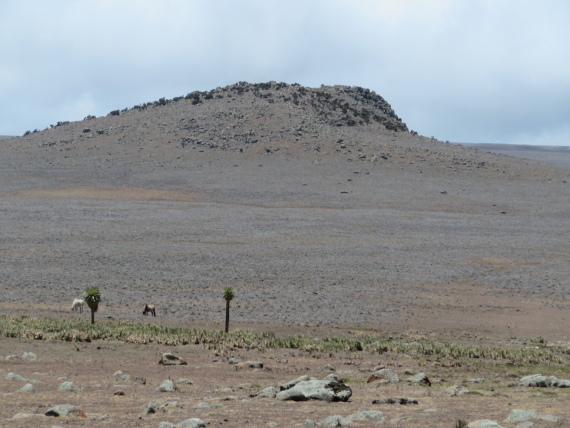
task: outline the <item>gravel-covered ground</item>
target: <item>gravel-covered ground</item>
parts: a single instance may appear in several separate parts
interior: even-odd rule
[[[224,287],[233,286],[232,322],[296,327],[302,324],[377,327],[389,324],[405,327],[504,330],[530,329],[523,333],[565,336],[559,326],[568,324],[566,315],[570,299],[568,254],[570,185],[562,168],[543,178],[535,170],[528,178],[512,174],[447,174],[428,168],[420,174],[416,169],[387,167],[323,156],[319,162],[275,156],[250,156],[209,151],[196,153],[191,162],[167,168],[149,163],[135,168],[111,164],[107,167],[19,169],[1,168],[1,312],[46,313],[53,316],[70,316],[68,307],[87,285],[99,285],[105,297],[98,316],[119,319],[139,319],[145,302],[155,303],[161,321],[177,323],[222,321],[226,304],[220,296]]]

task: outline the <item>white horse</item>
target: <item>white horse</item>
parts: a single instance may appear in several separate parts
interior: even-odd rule
[[[83,312],[83,308],[85,303],[84,300],[80,299],[74,299],[71,308],[72,311],[77,311],[78,309],[81,314]]]

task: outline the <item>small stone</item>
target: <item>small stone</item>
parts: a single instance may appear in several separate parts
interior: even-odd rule
[[[28,382],[28,379],[14,373],[10,372],[5,376],[5,380],[11,380],[24,382]]]
[[[17,391],[20,392],[35,392],[35,389],[33,385],[29,383],[26,383],[22,388]]]
[[[478,420],[470,422],[467,426],[467,428],[504,428],[496,422],[497,421],[487,420]]]
[[[319,427],[338,427],[349,426],[353,423],[348,419],[338,415],[332,415],[319,422],[317,425]]]
[[[379,380],[382,381],[389,383],[397,383],[399,382],[399,378],[397,374],[396,374],[391,370],[386,368],[376,371],[368,378],[367,383],[371,383],[371,382]]]
[[[16,414],[11,418],[14,419],[22,419],[35,416],[35,414],[31,413],[20,412]]]
[[[181,359],[175,355],[170,353],[163,353],[162,356],[161,361],[160,359],[159,364],[164,365],[187,365],[187,362]]]
[[[373,411],[368,411],[364,410],[348,416],[348,419],[352,421],[361,421],[365,422],[367,421],[371,422],[384,423],[385,421],[385,417],[383,413],[379,411],[371,410]]]
[[[36,388],[33,387],[35,386],[30,383],[28,383],[26,384],[17,391],[20,392],[36,392]]]
[[[22,358],[24,359],[33,360],[37,360],[37,357],[35,353],[31,352],[25,352],[22,354]]]
[[[162,392],[173,392],[178,390],[173,381],[169,380],[165,380],[157,389],[157,391]]]
[[[389,398],[385,399],[377,400],[372,401],[372,404],[397,404],[404,405],[413,404],[417,405],[419,402],[415,399],[410,398],[406,398],[392,397],[394,398]]]
[[[79,392],[83,390],[78,387],[72,382],[66,381],[68,382],[64,382],[59,386],[58,391],[75,392]]]
[[[150,402],[145,408],[143,411],[143,412],[142,416],[146,416],[150,414],[153,414],[157,412],[157,408],[155,403],[154,402]]]
[[[466,387],[459,385],[455,385],[445,390],[445,394],[452,396],[458,396],[469,393],[469,391]]]
[[[56,416],[54,417],[74,415],[74,416],[86,418],[85,413],[79,408],[72,405],[67,404],[55,406],[49,409],[45,412],[45,416]]]
[[[191,418],[183,421],[175,425],[176,428],[180,428],[184,427],[191,428],[205,428],[206,425],[204,423],[201,419],[197,418]]]

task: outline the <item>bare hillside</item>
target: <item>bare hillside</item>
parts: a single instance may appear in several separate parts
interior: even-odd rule
[[[110,165],[141,169],[144,165],[179,166],[194,161],[195,153],[220,152],[250,156],[276,157],[317,161],[333,156],[337,160],[387,168],[401,168],[416,172],[435,171],[456,174],[534,174],[523,165],[539,166],[537,162],[492,154],[419,136],[407,127],[382,97],[367,89],[343,86],[312,88],[282,83],[249,84],[241,83],[205,92],[194,92],[170,100],[164,99],[110,112],[106,117],[88,117],[78,122],[60,122],[41,132],[27,132],[25,136],[5,142],[1,153],[10,160],[10,165],[18,168],[37,167],[38,162],[46,167],[91,168]],[[544,177],[553,173],[541,168],[538,176]]]

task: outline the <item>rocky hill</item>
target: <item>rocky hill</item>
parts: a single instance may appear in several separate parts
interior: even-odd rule
[[[29,131],[22,137],[9,140],[2,147],[3,155],[10,158],[11,165],[21,168],[27,166],[36,168],[44,162],[47,167],[74,167],[83,168],[103,163],[124,167],[148,164],[163,166],[186,164],[193,161],[195,152],[230,153],[242,156],[271,156],[320,162],[327,158],[416,171],[424,173],[431,170],[453,174],[462,173],[519,175],[526,173],[519,168],[529,164],[540,168],[539,176],[550,173],[538,163],[489,153],[420,136],[409,128],[397,115],[388,102],[374,92],[360,87],[332,86],[309,88],[300,85],[272,82],[257,84],[239,83],[205,92],[192,92],[184,96],[144,103],[130,108],[112,111],[105,117],[88,116],[82,121],[72,122],[62,121],[43,131]]]

